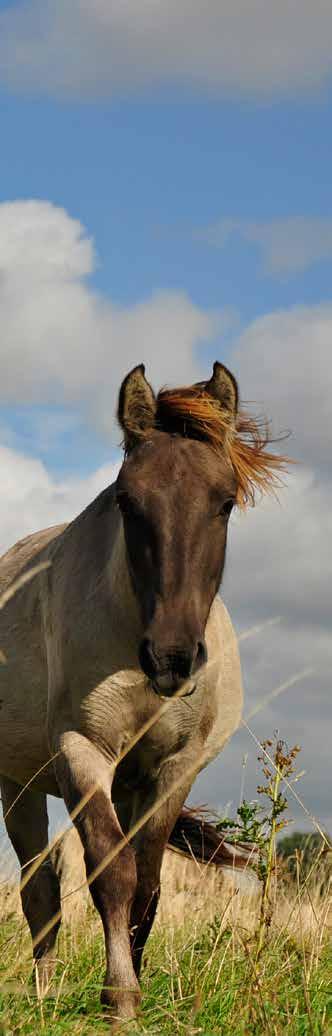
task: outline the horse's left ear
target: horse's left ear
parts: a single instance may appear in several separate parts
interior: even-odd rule
[[[221,363],[217,361],[215,361],[213,369],[213,374],[211,378],[205,385],[205,391],[217,399],[222,408],[228,411],[235,418],[237,413],[238,403],[238,388],[236,380],[229,370]]]
[[[145,377],[145,368],[143,363],[133,369],[125,378],[120,389],[118,408],[118,420],[124,432],[126,448],[131,447],[155,426],[156,406],[156,400],[153,390]]]

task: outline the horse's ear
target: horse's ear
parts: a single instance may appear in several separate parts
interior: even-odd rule
[[[126,447],[130,447],[145,436],[148,431],[154,427],[156,412],[156,399],[153,391],[145,376],[145,368],[143,363],[133,369],[126,377],[121,386],[118,407],[118,420],[124,432]]]
[[[213,374],[211,378],[205,385],[205,391],[217,399],[222,408],[228,411],[235,418],[237,413],[238,403],[238,388],[236,380],[229,370],[221,362],[215,361],[213,369]]]

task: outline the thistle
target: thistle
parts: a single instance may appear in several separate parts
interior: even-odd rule
[[[265,815],[266,834],[264,842],[261,846],[259,870],[262,883],[262,893],[257,941],[256,963],[261,954],[271,922],[272,909],[271,904],[271,886],[276,867],[276,837],[278,833],[288,822],[283,816],[288,806],[287,797],[281,792],[281,785],[284,778],[288,779],[294,771],[294,764],[301,747],[297,745],[288,750],[285,742],[276,737],[274,741],[268,739],[262,742],[263,755],[257,757],[262,766],[262,771],[267,783],[257,787],[258,794],[266,796],[270,804],[269,812]]]

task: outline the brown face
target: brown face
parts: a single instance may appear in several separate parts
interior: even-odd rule
[[[134,589],[140,607],[144,632],[139,652],[140,665],[159,694],[172,695],[207,659],[204,632],[210,608],[220,584],[224,565],[228,519],[235,499],[237,485],[232,467],[206,443],[160,431],[153,430],[146,440],[135,445],[124,462],[117,480],[117,500],[123,519],[129,566]]]

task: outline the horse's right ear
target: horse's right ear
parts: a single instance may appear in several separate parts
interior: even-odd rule
[[[126,377],[121,386],[118,407],[118,420],[124,432],[125,444],[127,449],[132,447],[150,431],[155,426],[156,409],[157,405],[154,393],[150,385],[145,378],[145,368],[143,363],[133,369]]]

